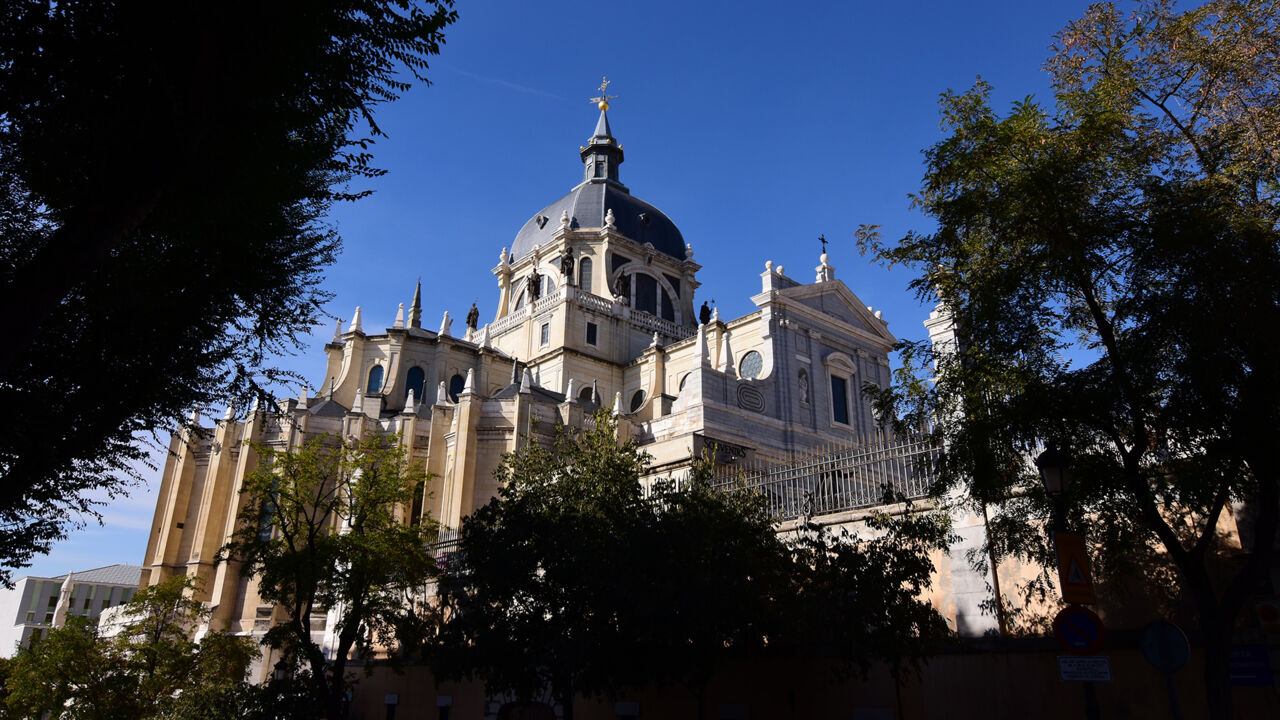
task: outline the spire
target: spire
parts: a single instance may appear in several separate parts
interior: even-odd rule
[[[415,290],[408,317],[408,327],[413,328],[421,328],[421,279],[419,277]]]
[[[363,332],[362,327],[361,307],[357,305],[351,323],[348,329],[348,332]]]
[[[612,134],[607,114],[610,100],[617,97],[606,93],[609,82],[606,77],[599,88],[600,95],[590,99],[601,111],[594,131],[587,145],[580,149],[580,155],[584,163],[584,182],[611,182],[619,184],[618,166],[625,160],[622,149]]]

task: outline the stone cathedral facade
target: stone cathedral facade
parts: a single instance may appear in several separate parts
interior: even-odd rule
[[[242,421],[226,416],[204,438],[182,433],[172,439],[145,558],[143,585],[181,573],[201,577],[212,627],[248,634],[262,633],[276,611],[259,600],[253,578],[242,578],[234,562],[218,563],[216,553],[229,538],[239,510],[241,479],[258,464],[248,440],[285,448],[321,433],[399,432],[410,455],[422,462],[432,479],[405,518],[428,515],[450,529],[497,493],[492,473],[503,454],[553,432],[556,425],[579,426],[600,406],[613,410],[623,433],[654,457],[654,473],[674,473],[709,448],[724,466],[777,461],[818,446],[847,443],[874,430],[874,418],[861,386],[889,383],[889,352],[895,340],[884,321],[842,282],[825,254],[799,278],[766,261],[757,287],[744,289],[757,309],[741,318],[725,319],[697,302],[698,272],[693,246],[663,212],[636,197],[620,180],[624,154],[611,129],[604,101],[597,125],[580,152],[582,179],[563,197],[530,216],[493,268],[497,311],[491,322],[481,324],[473,310],[463,323],[445,314],[439,325],[424,326],[421,287],[388,328],[365,327],[360,308],[326,346],[326,376],[314,380],[318,393],[281,401],[282,415],[254,412]]]

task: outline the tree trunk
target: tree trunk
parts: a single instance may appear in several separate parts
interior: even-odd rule
[[[570,683],[561,694],[560,701],[562,708],[562,720],[573,720],[574,714],[574,698],[575,694]]]
[[[1233,711],[1229,664],[1230,660],[1230,625],[1211,627],[1219,623],[1202,622],[1205,627],[1204,638],[1204,679],[1208,717],[1212,720],[1232,720]]]

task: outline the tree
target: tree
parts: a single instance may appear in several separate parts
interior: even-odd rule
[[[481,676],[491,692],[510,692],[523,701],[550,695],[571,718],[574,697],[651,683],[682,682],[699,696],[719,657],[762,645],[773,619],[771,593],[779,589],[786,554],[758,500],[712,490],[700,468],[685,489],[663,482],[646,495],[639,480],[647,474],[648,456],[630,442],[619,446],[615,425],[607,413],[599,413],[592,427],[575,436],[562,429],[549,449],[532,442],[507,457],[496,472],[500,494],[463,522],[458,546],[441,581],[445,620],[433,651],[433,663],[439,676]]]
[[[257,577],[259,597],[281,609],[284,621],[270,628],[263,642],[283,650],[286,658],[304,665],[312,699],[331,720],[341,720],[347,684],[346,665],[353,651],[366,656],[379,647],[395,658],[404,630],[419,625],[413,597],[422,593],[435,564],[429,545],[436,535],[436,525],[428,520],[413,525],[404,520],[423,471],[408,461],[397,435],[369,434],[357,440],[315,436],[294,451],[258,446],[262,466],[245,478],[241,492],[247,497],[236,532],[222,554],[241,561],[243,574]],[[328,611],[336,616],[335,641],[329,653],[311,638],[311,616]]]
[[[788,616],[794,618],[792,641],[832,653],[866,677],[873,661],[885,663],[894,681],[900,718],[902,714],[901,681],[919,672],[923,663],[951,633],[943,616],[923,597],[933,582],[934,566],[929,553],[946,549],[950,539],[950,526],[945,513],[916,512],[909,505],[902,515],[874,514],[865,521],[862,537],[843,530],[839,533],[809,521],[801,526],[791,546],[794,575]]]
[[[1002,118],[990,107],[988,84],[941,96],[946,138],[927,151],[927,175],[913,203],[939,223],[935,233],[912,233],[890,245],[864,227],[863,244],[885,262],[910,264],[921,272],[912,285],[921,297],[940,300],[956,323],[956,345],[946,350],[908,343],[902,383],[881,398],[882,411],[936,418],[948,449],[943,475],[979,503],[997,503],[990,527],[994,549],[1053,566],[1040,521],[1052,507],[1027,459],[1046,440],[1071,449],[1074,486],[1066,499],[1067,517],[1088,528],[1102,573],[1119,582],[1136,562],[1168,563],[1196,616],[1206,655],[1205,684],[1213,718],[1231,716],[1228,650],[1239,612],[1273,563],[1280,503],[1277,447],[1269,436],[1280,418],[1280,345],[1271,329],[1280,321],[1280,154],[1280,15],[1274,2],[1215,0],[1180,14],[1166,1],[1145,3],[1127,15],[1110,4],[1095,5],[1058,35],[1049,69],[1057,105],[1050,110],[1027,98]],[[1242,550],[1229,566],[1215,560],[1226,548],[1218,526],[1228,510],[1240,518]]]
[[[72,616],[65,626],[51,630],[47,636],[20,650],[10,665],[5,703],[10,716],[103,720],[122,720],[150,718],[240,718],[254,706],[254,693],[244,679],[249,665],[259,652],[251,639],[211,632],[198,644],[188,636],[204,613],[202,605],[189,599],[193,581],[182,575],[142,590],[125,607],[120,634],[105,638],[90,619]]]
[[[65,534],[66,525],[95,512],[87,491],[123,492],[144,455],[132,442],[135,435],[178,423],[190,407],[248,401],[289,376],[270,365],[323,317],[322,271],[338,252],[340,238],[323,220],[331,204],[367,194],[347,183],[377,177],[369,146],[381,133],[372,112],[418,82],[443,41],[442,29],[455,19],[451,0],[274,3],[254,6],[251,15],[236,5],[97,0],[79,3],[16,0],[0,4],[0,308],[8,320],[0,360],[0,400],[8,410],[0,439],[0,581]]]

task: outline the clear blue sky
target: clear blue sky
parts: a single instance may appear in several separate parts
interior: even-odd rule
[[[993,84],[998,108],[1029,94],[1048,100],[1048,80],[1041,69],[1054,33],[1086,8],[1086,2],[991,1],[890,3],[846,2],[458,2],[459,18],[427,74],[434,85],[415,88],[376,116],[389,137],[376,143],[376,163],[390,172],[369,185],[376,193],[357,204],[335,208],[332,218],[344,239],[342,258],[328,273],[327,285],[337,296],[327,310],[347,321],[360,304],[366,330],[390,326],[398,303],[409,301],[418,275],[424,282],[424,326],[435,328],[444,309],[459,319],[476,299],[484,322],[492,318],[498,292],[490,271],[525,220],[576,185],[582,171],[577,151],[593,130],[598,112],[588,103],[605,72],[612,81],[611,127],[627,153],[620,177],[634,194],[666,212],[694,247],[702,284],[695,302],[713,298],[726,319],[748,313],[766,259],[785,266],[788,275],[809,282],[819,254],[818,234],[826,234],[837,275],[866,303],[882,311],[899,338],[920,338],[928,309],[907,292],[908,272],[874,266],[854,251],[852,232],[861,223],[880,223],[887,238],[931,227],[927,219],[910,211],[907,195],[919,186],[923,169],[922,150],[941,139],[936,98],[948,88],[965,89],[980,75]],[[145,549],[160,473],[150,471],[147,485],[105,507],[105,527],[90,524],[18,574],[50,575],[120,562],[140,563]],[[319,387],[323,382],[323,344],[333,333],[333,320],[314,333],[310,350],[284,361]]]

